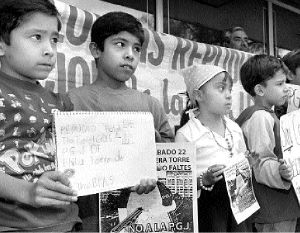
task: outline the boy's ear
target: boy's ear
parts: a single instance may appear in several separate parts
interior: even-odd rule
[[[6,55],[5,54],[5,52],[6,48],[5,50],[6,46],[6,43],[2,40],[0,38],[0,56]]]
[[[91,42],[89,45],[89,48],[91,53],[94,58],[99,58],[101,54],[101,52],[96,43],[95,42]]]
[[[199,101],[201,101],[203,98],[203,91],[201,90],[195,90],[194,89],[193,94],[196,100],[197,99]]]
[[[255,84],[254,91],[257,96],[264,96],[264,88],[261,84],[257,84],[256,86]]]

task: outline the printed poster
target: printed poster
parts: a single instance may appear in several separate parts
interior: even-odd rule
[[[57,151],[57,170],[64,172],[72,170],[74,174],[70,178],[71,185],[77,191],[79,196],[87,195],[136,185],[144,178],[152,178],[156,179],[156,166],[155,133],[152,114],[148,112],[65,112],[55,111],[53,115],[54,117],[54,128]]]
[[[289,88],[290,93],[289,94],[288,104],[287,113],[297,110],[300,108],[300,87],[299,85],[287,84],[287,85]]]
[[[242,159],[234,162],[229,166],[225,168],[224,174],[227,190],[229,196],[232,212],[238,224],[244,221],[260,208],[255,196],[253,188],[251,170],[250,166],[246,157]]]
[[[292,165],[294,174],[292,181],[293,186],[298,199],[300,205],[300,130],[299,132],[300,126],[300,110],[295,110],[283,116],[280,119],[280,129],[281,145],[283,154],[283,158]]]
[[[188,143],[156,143],[157,155],[157,173],[158,179],[157,186],[153,191],[148,194],[139,195],[124,189],[100,194],[100,207],[99,212],[100,220],[100,232],[198,232],[197,219],[197,201],[195,155],[195,145]]]

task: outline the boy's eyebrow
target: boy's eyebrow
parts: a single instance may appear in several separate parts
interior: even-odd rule
[[[34,33],[32,32],[36,33],[47,34],[48,32],[48,30],[39,29],[35,28],[32,28],[28,30],[28,33]],[[51,32],[51,35],[54,35],[58,37],[59,36],[59,32],[58,31],[55,31]]]
[[[126,42],[128,42],[128,40],[122,37],[118,36],[116,38],[115,36],[112,40],[112,41],[116,41],[120,40]],[[141,46],[141,43],[140,42],[136,42],[135,44],[134,42],[134,45],[138,45]]]

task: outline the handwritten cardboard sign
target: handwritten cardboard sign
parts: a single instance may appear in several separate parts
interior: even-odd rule
[[[72,169],[75,173],[70,179],[73,188],[77,191],[79,196],[85,195],[127,187],[138,184],[142,178],[156,178],[156,166],[155,133],[153,123],[153,118],[150,113],[138,112],[65,112],[56,111],[54,114],[54,126],[57,150],[57,166],[58,170],[64,172]]]

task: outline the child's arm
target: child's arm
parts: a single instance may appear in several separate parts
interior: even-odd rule
[[[168,119],[166,115],[164,110],[158,100],[154,98],[150,98],[152,99],[152,102],[148,104],[150,104],[151,113],[153,114],[155,130],[156,130],[156,142],[170,142],[174,141],[174,135],[172,130],[169,124]]]
[[[247,139],[248,146],[250,151],[257,153],[259,157],[255,166],[253,166],[254,175],[258,183],[261,183],[273,188],[285,189],[289,189],[291,184],[287,181],[283,179],[280,174],[279,169],[280,163],[278,162],[278,158],[274,153],[275,142],[275,138],[273,129],[274,125],[274,120],[272,116],[267,112],[262,110],[254,113],[250,119],[243,124],[242,128],[244,133]]]
[[[33,207],[48,206],[65,205],[71,202],[77,201],[76,193],[69,187],[70,183],[67,176],[57,171],[50,171],[44,173],[35,184],[24,180],[15,178],[4,173],[0,171],[0,197],[13,201],[22,203],[33,206]]]

